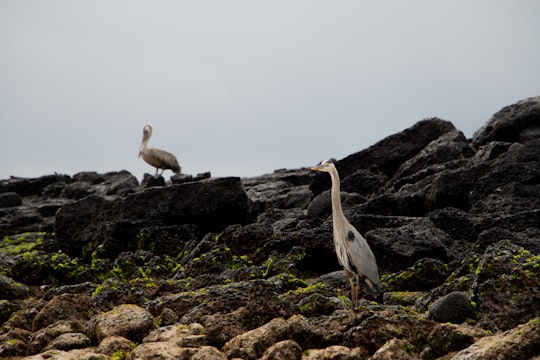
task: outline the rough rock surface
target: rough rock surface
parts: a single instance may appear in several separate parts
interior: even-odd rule
[[[363,292],[358,307],[351,310],[349,283],[333,251],[329,176],[305,169],[283,169],[254,178],[212,178],[209,173],[193,176],[173,176],[170,181],[146,174],[141,184],[127,170],[104,174],[88,171],[69,176],[57,174],[31,179],[13,177],[0,182],[0,357],[4,359],[326,359],[528,359],[540,356],[540,96],[509,105],[496,113],[470,140],[446,120],[426,119],[371,146],[336,162],[341,178],[342,201],[346,217],[365,236],[377,259],[384,294],[376,299]]]

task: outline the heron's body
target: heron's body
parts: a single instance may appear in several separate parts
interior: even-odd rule
[[[340,181],[338,172],[333,163],[324,161],[319,165],[312,168],[314,170],[327,172],[330,174],[332,183],[331,194],[332,205],[333,235],[335,248],[339,263],[342,265],[349,279],[351,286],[351,297],[353,308],[357,305],[359,289],[360,283],[371,292],[377,296],[380,292],[380,282],[376,260],[367,242],[362,236],[349,222],[344,216],[341,204],[340,191]]]
[[[153,131],[152,126],[148,124],[143,129],[143,138],[140,146],[139,157],[142,157],[145,162],[152,166],[156,168],[156,176],[158,174],[158,170],[161,169],[161,174],[163,174],[164,170],[168,169],[172,170],[175,174],[180,174],[181,168],[176,157],[171,153],[161,149],[155,148],[148,148],[147,144],[151,136]]]

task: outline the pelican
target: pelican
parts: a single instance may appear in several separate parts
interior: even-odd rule
[[[349,279],[351,287],[351,298],[352,308],[356,307],[358,302],[359,286],[361,284],[374,295],[379,295],[381,290],[376,260],[366,240],[349,222],[344,215],[341,204],[340,191],[340,181],[338,172],[334,164],[330,161],[323,161],[319,164],[311,168],[312,170],[326,172],[330,174],[332,184],[331,191],[333,226],[333,235],[335,248],[339,263],[344,268],[345,272]]]
[[[156,168],[155,176],[159,175],[158,174],[158,170],[161,169],[160,177],[163,174],[164,170],[168,169],[172,170],[175,174],[181,174],[181,168],[176,157],[171,153],[161,149],[155,148],[148,148],[147,144],[149,140],[152,135],[153,130],[152,125],[148,124],[143,127],[143,136],[139,152],[138,157],[142,157],[145,162],[152,166]]]

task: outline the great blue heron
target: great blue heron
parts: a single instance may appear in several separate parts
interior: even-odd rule
[[[162,170],[160,174],[161,176],[163,174],[164,170],[168,169],[172,170],[175,174],[180,174],[181,168],[175,156],[171,153],[161,149],[153,148],[148,148],[147,144],[152,134],[153,130],[152,125],[148,124],[143,127],[143,136],[138,157],[142,156],[143,160],[152,166],[156,167],[156,171],[155,175],[157,175],[160,168]]]
[[[380,282],[376,260],[367,242],[362,236],[349,222],[344,215],[341,204],[340,191],[340,181],[338,172],[334,164],[329,161],[323,161],[319,164],[311,168],[313,170],[326,172],[330,174],[332,183],[331,192],[334,244],[339,263],[342,265],[349,279],[351,287],[351,300],[353,308],[357,306],[360,282],[367,289],[375,295],[380,294]]]

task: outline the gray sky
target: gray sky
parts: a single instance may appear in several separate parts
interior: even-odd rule
[[[126,169],[139,178],[155,170],[137,157],[144,124],[153,123],[155,132],[149,144],[175,153],[185,173],[194,174],[210,170],[214,176],[256,176],[278,169],[309,166],[325,158],[342,158],[410,126],[423,118],[435,116],[449,120],[469,137],[499,109],[526,97],[540,95],[540,0],[370,1],[319,1],[315,0],[229,1],[50,1],[0,0],[0,119],[2,126],[0,149],[0,180],[14,176],[35,177],[56,172],[71,175],[80,171],[108,172]]]

